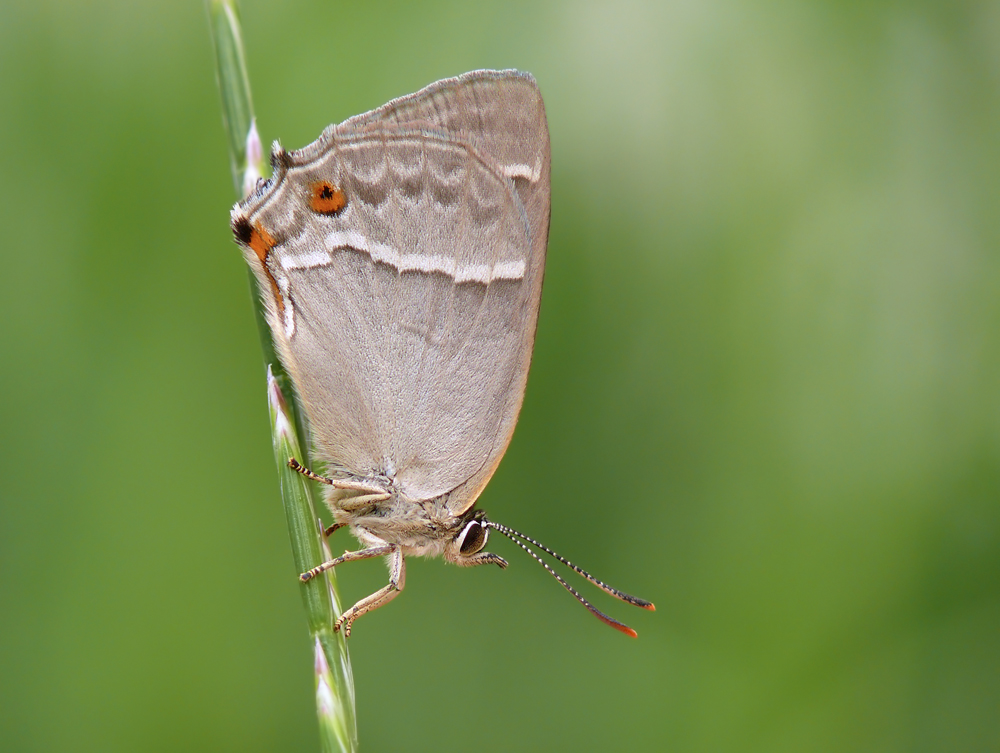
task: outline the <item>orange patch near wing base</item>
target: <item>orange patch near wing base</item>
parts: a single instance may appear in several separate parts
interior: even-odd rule
[[[278,244],[275,239],[259,222],[255,222],[246,243],[255,253],[260,261],[264,272],[268,278],[279,316],[284,317],[285,306],[283,298],[277,283],[266,263],[269,252]]]
[[[257,255],[263,265],[269,252],[277,245],[277,241],[270,234],[258,221],[254,225],[247,244]]]

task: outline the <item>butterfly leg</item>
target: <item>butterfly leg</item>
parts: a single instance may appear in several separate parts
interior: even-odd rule
[[[334,625],[334,632],[343,629],[345,637],[349,637],[353,621],[362,615],[386,604],[393,599],[403,590],[405,582],[405,569],[404,558],[401,550],[393,547],[383,547],[392,550],[389,562],[389,584],[383,588],[358,602],[343,613]]]
[[[340,503],[345,510],[359,509],[370,504],[388,499],[390,495],[382,488],[376,485],[364,482],[329,478],[319,475],[301,465],[295,458],[290,458],[287,463],[291,469],[310,479],[355,494]]]
[[[349,512],[362,509],[371,504],[388,499],[390,495],[378,486],[355,481],[331,479],[317,474],[302,465],[293,457],[287,461],[287,466],[309,479],[349,492],[355,492],[354,496],[348,496],[338,501],[338,506],[342,509]],[[324,536],[329,537],[334,532],[347,524],[335,523],[324,529]]]
[[[347,552],[339,557],[322,563],[299,576],[303,583],[307,582],[318,575],[337,566],[346,562],[366,559],[390,554],[397,550],[395,546],[391,545],[385,545],[357,551]]]

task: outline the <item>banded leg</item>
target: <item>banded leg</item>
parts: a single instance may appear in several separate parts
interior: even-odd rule
[[[346,510],[359,509],[370,504],[388,499],[390,495],[379,486],[358,481],[353,481],[338,479],[332,479],[319,475],[304,467],[294,458],[290,458],[287,464],[291,469],[310,479],[345,491],[357,493],[357,496],[348,497],[339,503]]]
[[[386,545],[357,551],[347,552],[339,557],[325,562],[300,575],[300,580],[304,583],[326,571],[346,562],[366,559],[390,554],[397,551],[395,546],[391,545]]]
[[[335,632],[343,628],[345,638],[350,636],[351,626],[354,620],[363,615],[386,604],[397,596],[403,590],[405,582],[405,565],[402,551],[394,547],[385,547],[393,550],[389,563],[389,584],[371,595],[360,600],[341,615],[334,625]]]

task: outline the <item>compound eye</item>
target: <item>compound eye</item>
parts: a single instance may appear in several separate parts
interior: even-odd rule
[[[477,553],[486,545],[488,537],[488,530],[477,521],[470,521],[463,530],[459,537],[460,554],[468,556]]]

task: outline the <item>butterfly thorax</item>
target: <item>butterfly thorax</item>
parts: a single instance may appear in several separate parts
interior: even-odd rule
[[[432,500],[412,500],[391,481],[382,486],[387,498],[374,500],[364,498],[373,496],[346,492],[331,487],[326,494],[326,501],[336,524],[348,526],[359,541],[366,546],[371,547],[389,544],[399,547],[405,555],[454,558],[448,553],[455,548],[455,542],[472,519],[483,519],[483,512],[471,509],[459,516],[450,512],[446,495]]]

